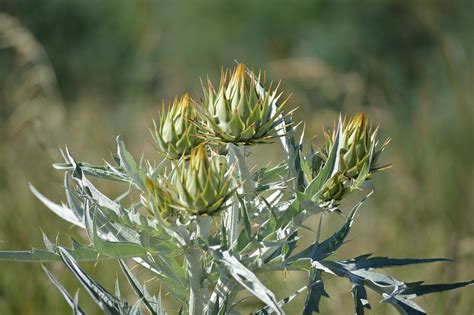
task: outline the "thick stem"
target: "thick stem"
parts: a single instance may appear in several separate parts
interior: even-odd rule
[[[224,220],[224,224],[226,228],[228,236],[228,241],[230,249],[235,245],[238,237],[238,232],[239,210],[239,202],[236,196],[233,197],[233,201],[232,205],[225,215]],[[235,154],[240,154],[244,159],[245,154],[244,147],[236,146],[232,144],[229,144],[229,150],[235,150],[235,153],[229,155],[229,164],[236,163],[238,164],[238,156]],[[243,188],[239,187],[237,192],[242,193]],[[238,169],[240,175],[240,165]]]
[[[202,315],[204,312],[204,308],[207,302],[208,296],[207,288],[203,284],[204,277],[203,276],[203,269],[201,261],[202,251],[198,244],[197,239],[203,237],[208,238],[211,220],[209,217],[196,217],[195,238],[191,241],[191,245],[186,256],[186,262],[188,273],[190,286],[189,291],[189,295],[188,310],[190,315]]]
[[[237,146],[230,143],[228,147],[229,153],[229,164],[237,163],[237,170],[240,182],[240,186],[237,191],[239,194],[243,195],[246,202],[250,202],[250,198],[252,198],[254,190],[253,182],[242,180],[243,177],[249,177],[249,171],[245,161],[246,157],[246,150],[245,146]],[[224,300],[232,301],[238,291],[233,289],[239,284],[233,279],[223,278],[221,274],[218,279],[216,286],[210,297],[207,307],[207,311],[220,308]],[[240,204],[237,196],[233,196],[232,205],[227,211],[223,220],[227,233],[229,248],[231,251],[237,243],[239,228]],[[246,176],[242,176],[242,173],[246,173]]]
[[[186,256],[186,261],[189,278],[190,285],[189,296],[189,301],[188,306],[190,315],[202,315],[204,308],[204,297],[202,285],[202,268],[200,259],[201,255],[201,250],[193,245],[189,252]]]

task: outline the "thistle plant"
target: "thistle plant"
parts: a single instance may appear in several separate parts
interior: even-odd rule
[[[402,259],[364,255],[337,260],[332,256],[345,242],[361,206],[372,193],[366,184],[376,171],[386,169],[377,163],[387,142],[379,147],[378,128],[373,129],[362,113],[346,121],[339,120],[332,133],[327,132],[325,145],[320,149],[309,148],[309,153],[303,155],[303,142],[295,139],[296,128],[290,116],[278,102],[279,94],[264,88],[257,77],[243,65],[238,65],[229,79],[223,74],[218,92],[210,85],[203,99],[192,104],[189,95],[174,102],[153,130],[156,146],[169,161],[170,171],[163,169],[166,163],[136,162],[121,139],[117,138],[117,153],[113,162],[100,166],[77,162],[67,149],[63,153],[64,163],[53,164],[55,168],[65,172],[64,182],[67,204],[58,204],[48,199],[32,186],[32,192],[50,209],[65,220],[85,230],[89,239],[83,245],[74,239],[70,248],[51,241],[44,235],[45,249],[0,252],[0,259],[44,263],[62,260],[105,314],[170,314],[160,296],[165,292],[180,308],[179,313],[194,314],[239,314],[242,301],[237,294],[244,290],[264,304],[252,312],[256,314],[284,314],[285,307],[298,295],[307,295],[301,314],[318,313],[320,300],[328,295],[323,274],[351,282],[355,313],[362,314],[371,307],[367,297],[367,288],[381,296],[381,302],[391,304],[402,314],[424,314],[423,309],[412,300],[428,293],[444,291],[471,285],[474,281],[427,285],[420,282],[404,282],[375,270],[391,267],[449,261],[442,258],[424,258]],[[117,293],[110,293],[81,269],[79,262],[115,259],[137,296],[137,301],[127,301]],[[308,246],[300,245],[300,231],[308,220],[325,214],[334,215],[335,209],[346,217],[345,223],[324,240],[320,240],[321,218],[315,240]],[[246,145],[269,142],[272,138],[281,142],[285,160],[271,167],[251,167],[247,164],[245,150],[252,149]],[[306,273],[309,279],[298,290],[279,297],[260,278],[263,273],[287,270]],[[91,177],[129,184],[126,193],[136,190],[141,197],[131,204],[108,197],[92,184]],[[151,293],[131,270],[131,263],[152,272],[160,283],[161,291]],[[83,314],[77,295],[73,297],[43,265],[46,274],[60,291],[75,314]],[[354,190],[363,190],[367,195],[347,212],[340,210],[340,202]],[[224,145],[226,150],[216,150]]]

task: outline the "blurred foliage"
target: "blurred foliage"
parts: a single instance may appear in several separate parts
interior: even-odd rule
[[[306,117],[306,136],[321,135],[321,124],[332,121],[338,114],[365,111],[374,123],[381,123],[382,133],[393,138],[387,155],[394,168],[375,179],[379,192],[361,213],[360,223],[351,234],[355,240],[345,247],[346,254],[374,251],[381,255],[416,257],[445,256],[458,260],[449,270],[434,266],[412,274],[404,269],[404,278],[429,279],[434,272],[451,281],[473,278],[472,263],[474,256],[474,117],[474,19],[474,3],[469,0],[443,1],[408,1],[396,0],[374,1],[307,1],[291,2],[276,0],[269,3],[261,1],[181,1],[1,0],[0,6],[0,43],[0,223],[0,245],[1,249],[28,248],[42,245],[40,226],[52,239],[61,231],[76,234],[32,197],[27,187],[28,180],[51,198],[60,199],[62,178],[50,168],[51,161],[59,161],[58,148],[66,143],[79,159],[99,163],[94,157],[109,158],[116,134],[123,134],[136,156],[145,151],[150,157],[154,154],[148,132],[152,117],[156,117],[162,100],[167,101],[189,88],[193,93],[201,89],[196,76],[217,78],[221,66],[231,66],[236,59],[267,71],[269,78],[282,78],[282,89],[293,92],[289,106],[299,107],[295,118]],[[1,262],[0,267],[0,314],[65,313],[68,307],[38,266]],[[423,305],[426,310],[464,314],[474,311],[471,289],[442,295]],[[350,288],[335,285],[327,289],[333,301],[343,301],[322,306],[332,314],[351,313]],[[113,288],[116,264],[112,262],[106,272],[91,265],[87,268],[108,288]],[[302,280],[297,273],[281,278],[288,290]],[[78,287],[70,275],[64,274],[69,289]],[[383,305],[374,305],[374,314],[390,311]],[[264,156],[280,153],[270,144]],[[327,221],[341,222],[342,218],[327,217]],[[252,158],[258,159],[261,152],[253,152]],[[59,263],[54,270],[65,270]]]

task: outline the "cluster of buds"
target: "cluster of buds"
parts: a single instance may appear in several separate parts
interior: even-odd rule
[[[209,145],[220,146],[225,143],[233,143],[237,145],[248,145],[267,141],[276,135],[275,128],[282,118],[282,106],[275,109],[273,104],[279,97],[275,91],[264,96],[257,94],[258,81],[246,73],[246,66],[240,63],[231,73],[223,71],[217,92],[210,82],[202,103],[194,102],[187,93],[180,99],[175,99],[166,112],[163,108],[159,124],[155,124],[152,133],[158,151],[173,161],[174,169],[172,175],[155,182],[150,180],[147,184],[149,199],[153,201],[155,211],[167,220],[171,216],[194,215],[212,215],[218,213],[235,190],[231,183],[231,169],[222,157],[210,150]]]
[[[277,135],[275,128],[278,124],[281,118],[282,107],[285,102],[275,111],[272,107],[272,103],[278,99],[280,95],[276,96],[276,91],[270,92],[263,98],[257,94],[257,81],[247,75],[245,65],[239,64],[229,76],[228,72],[222,73],[219,87],[217,91],[209,81],[208,88],[205,93],[203,117],[207,124],[206,133],[217,141],[223,143],[231,143],[248,145],[265,142]]]
[[[196,121],[197,117],[196,110],[188,94],[186,94],[180,99],[175,99],[166,113],[163,107],[159,125],[154,124],[154,129],[152,133],[157,149],[168,158],[175,160],[190,154],[191,149],[199,145],[202,141],[197,132]]]
[[[338,143],[335,143],[338,131],[335,129],[331,134],[325,131],[325,144],[314,158],[312,168],[313,174],[319,172],[320,166],[327,162],[329,154],[334,145],[338,145],[339,149],[335,167],[336,172],[328,181],[321,195],[320,199],[325,202],[331,202],[337,204],[346,193],[357,187],[352,186],[355,183],[359,183],[371,178],[373,173],[382,170],[388,166],[378,166],[378,161],[382,152],[390,140],[386,141],[378,148],[378,128],[372,128],[363,112],[357,115],[342,123],[342,132],[339,136]]]
[[[155,125],[153,136],[158,150],[168,158],[174,161],[175,169],[172,176],[151,191],[153,199],[160,205],[158,210],[164,218],[172,214],[201,215],[212,215],[219,212],[235,189],[231,188],[229,169],[224,160],[210,149],[209,145],[218,146],[227,143],[233,143],[237,145],[249,145],[266,142],[277,135],[277,127],[283,118],[282,110],[284,102],[278,107],[272,105],[280,97],[275,90],[262,94],[258,94],[258,80],[247,74],[244,64],[240,64],[231,72],[222,72],[218,90],[209,82],[202,102],[195,102],[186,94],[180,99],[176,99],[167,111],[162,113],[159,125]],[[378,148],[378,128],[372,128],[364,114],[361,113],[346,121],[331,133],[325,131],[325,144],[313,157],[309,168],[314,179],[328,160],[332,148],[337,144],[338,151],[333,173],[319,194],[320,203],[331,207],[338,204],[346,193],[356,188],[362,182],[370,178],[372,173],[382,169],[377,163],[380,155],[388,141]]]

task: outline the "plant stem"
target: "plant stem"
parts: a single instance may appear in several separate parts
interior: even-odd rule
[[[190,285],[189,290],[189,295],[188,310],[190,315],[202,315],[204,311],[204,308],[208,294],[207,289],[203,285],[203,270],[201,260],[202,252],[197,241],[198,238],[208,238],[211,219],[208,217],[196,217],[195,238],[191,242],[191,246],[187,255],[186,256],[186,265],[187,267]]]
[[[226,228],[228,235],[228,241],[229,247],[231,250],[236,243],[238,235],[239,206],[239,202],[236,196],[234,196],[232,205],[226,214],[224,218],[224,224]],[[236,163],[238,164],[238,158],[237,154],[242,154],[240,155],[245,156],[243,147],[236,146],[232,144],[229,144],[229,150],[235,150],[235,154],[229,154],[229,164]],[[242,187],[238,187],[238,192],[242,193]],[[240,166],[238,169],[239,176],[240,174]]]
[[[190,285],[189,292],[189,304],[188,302],[189,311],[188,309],[190,315],[203,315],[204,305],[202,289],[202,270],[200,258],[201,254],[201,250],[197,247],[193,245],[186,257],[186,261],[188,272]]]

